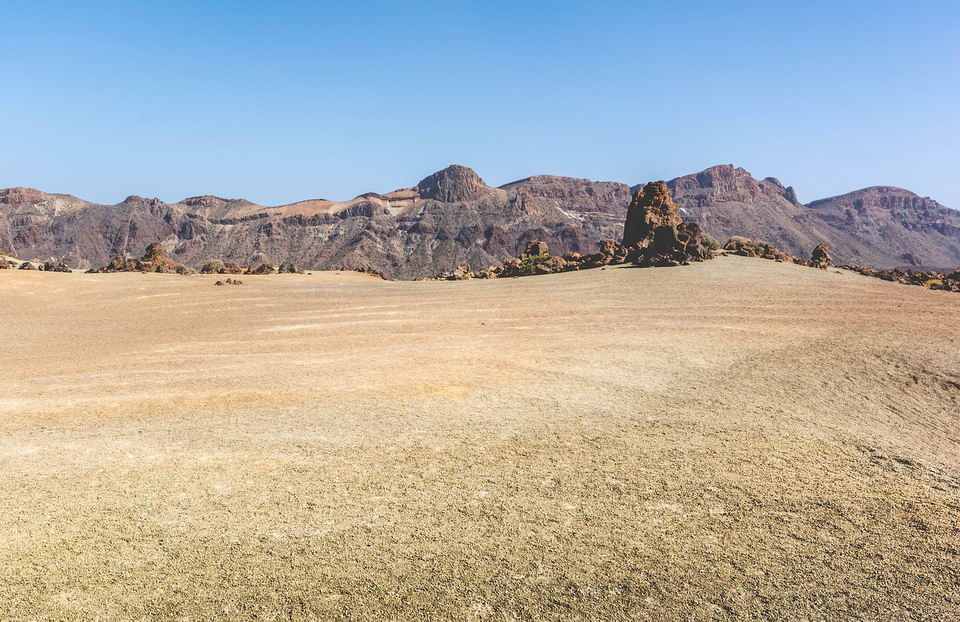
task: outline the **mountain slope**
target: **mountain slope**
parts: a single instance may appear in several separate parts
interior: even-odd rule
[[[553,252],[593,252],[599,239],[620,237],[632,189],[625,184],[545,175],[529,177],[496,188],[488,185],[470,168],[454,165],[423,178],[416,186],[383,194],[370,192],[347,201],[313,199],[282,206],[261,206],[242,199],[226,199],[205,194],[171,204],[134,195],[111,207],[87,202],[72,196],[21,188],[0,190],[0,250],[25,258],[62,260],[80,268],[103,265],[113,256],[129,253],[139,256],[150,242],[163,242],[177,261],[194,266],[214,257],[237,263],[292,262],[314,269],[374,269],[389,277],[405,279],[432,276],[465,263],[478,270],[520,253],[528,240],[546,240]],[[734,234],[764,240],[790,253],[806,257],[815,245],[827,241],[836,260],[888,268],[907,264],[949,268],[960,265],[960,214],[902,189],[872,188],[802,206],[793,190],[772,177],[757,181],[744,169],[723,164],[667,182],[687,219],[695,221],[721,242]]]
[[[960,264],[960,212],[946,207],[929,198],[920,197],[910,191],[894,187],[875,186],[838,196],[812,202],[807,206],[819,219],[844,232],[864,246],[886,249],[888,254],[895,255],[901,265],[920,266],[948,269]]]
[[[960,213],[902,189],[888,187],[870,188],[804,205],[798,202],[793,187],[784,187],[776,178],[756,179],[743,169],[726,164],[668,181],[676,200],[686,211],[685,217],[697,222],[709,233],[720,240],[736,235],[767,241],[784,251],[807,258],[813,247],[822,242],[828,243],[835,260],[841,263],[857,263],[881,267],[891,267],[909,265],[951,269],[960,263]]]
[[[464,262],[481,268],[515,255],[532,239],[543,239],[556,251],[592,252],[598,240],[619,235],[630,192],[627,185],[552,177],[534,177],[494,189],[468,168],[455,165],[430,175],[413,187],[385,194],[367,193],[347,202],[314,200],[276,207],[262,207],[244,200],[231,200],[210,196],[194,197],[175,204],[133,196],[114,206],[97,205],[62,195],[51,195],[28,189],[11,189],[0,195],[0,243],[22,257],[60,257],[79,267],[104,264],[112,256],[125,253],[140,254],[147,245],[158,240],[169,246],[176,260],[192,265],[214,257],[241,263],[292,261],[315,269],[364,268],[378,270],[393,278],[413,278],[433,275]]]

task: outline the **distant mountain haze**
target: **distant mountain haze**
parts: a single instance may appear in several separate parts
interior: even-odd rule
[[[0,250],[25,259],[57,259],[78,268],[99,267],[118,254],[140,255],[149,243],[162,242],[179,262],[196,266],[213,257],[241,264],[292,262],[311,269],[363,269],[379,271],[391,278],[410,279],[432,276],[465,263],[478,270],[519,254],[529,240],[545,240],[553,253],[594,251],[600,239],[621,237],[626,210],[634,189],[622,183],[539,175],[492,188],[468,167],[453,165],[426,177],[412,187],[382,194],[370,191],[346,202],[315,199],[279,206],[261,206],[242,199],[226,199],[208,195],[188,198],[173,204],[132,195],[117,205],[98,205],[71,196],[24,188],[0,189]],[[721,243],[734,234],[765,241],[791,254],[807,257],[816,244],[827,242],[836,261],[881,267],[910,266],[951,269],[960,264],[960,213],[898,187],[872,187],[802,205],[792,188],[771,177],[758,181],[742,168],[720,165],[667,182],[686,219],[697,222]]]

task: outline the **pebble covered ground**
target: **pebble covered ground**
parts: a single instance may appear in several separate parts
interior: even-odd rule
[[[6,270],[0,279],[0,620],[627,619],[960,620],[960,302],[955,293],[906,286],[845,272],[730,256],[677,269],[620,267],[519,279],[452,282],[392,282],[351,274],[244,276],[244,287],[212,287],[218,275],[66,274]]]

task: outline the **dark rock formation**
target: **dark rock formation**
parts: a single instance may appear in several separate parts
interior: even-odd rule
[[[41,269],[48,272],[63,272],[67,273],[72,272],[71,268],[67,265],[61,262],[56,262],[51,260],[47,260],[43,265]]]
[[[695,223],[684,223],[666,182],[647,183],[642,189],[636,191],[628,209],[627,219],[624,228],[623,245],[629,249],[626,256],[633,259],[638,266],[674,266],[712,258],[712,252],[704,246],[700,227]]]
[[[833,265],[831,259],[828,248],[826,244],[821,243],[814,248],[811,255],[810,266],[825,269]]]
[[[275,271],[274,267],[267,264],[260,264],[259,266],[247,272],[247,274],[260,275],[273,274]]]

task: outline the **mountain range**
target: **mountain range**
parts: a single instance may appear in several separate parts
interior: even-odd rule
[[[291,262],[313,269],[358,269],[379,271],[389,278],[408,279],[433,276],[462,264],[479,269],[519,254],[530,240],[545,240],[553,252],[593,252],[601,238],[620,238],[631,194],[638,186],[547,175],[534,176],[496,187],[488,186],[474,170],[454,164],[409,187],[384,194],[369,192],[347,201],[315,199],[279,206],[260,206],[245,200],[203,195],[171,204],[134,195],[115,205],[94,204],[66,194],[51,194],[28,188],[0,189],[0,250],[25,259],[56,259],[77,268],[102,266],[113,256],[142,253],[148,244],[162,241],[177,261],[196,266],[213,257],[242,264]],[[901,188],[877,186],[801,205],[794,190],[771,176],[759,181],[742,168],[720,165],[667,182],[686,219],[696,222],[721,243],[735,235],[766,241],[791,254],[806,257],[818,243],[827,242],[837,263],[856,263],[882,268],[905,266],[951,269],[960,264],[960,212]]]

